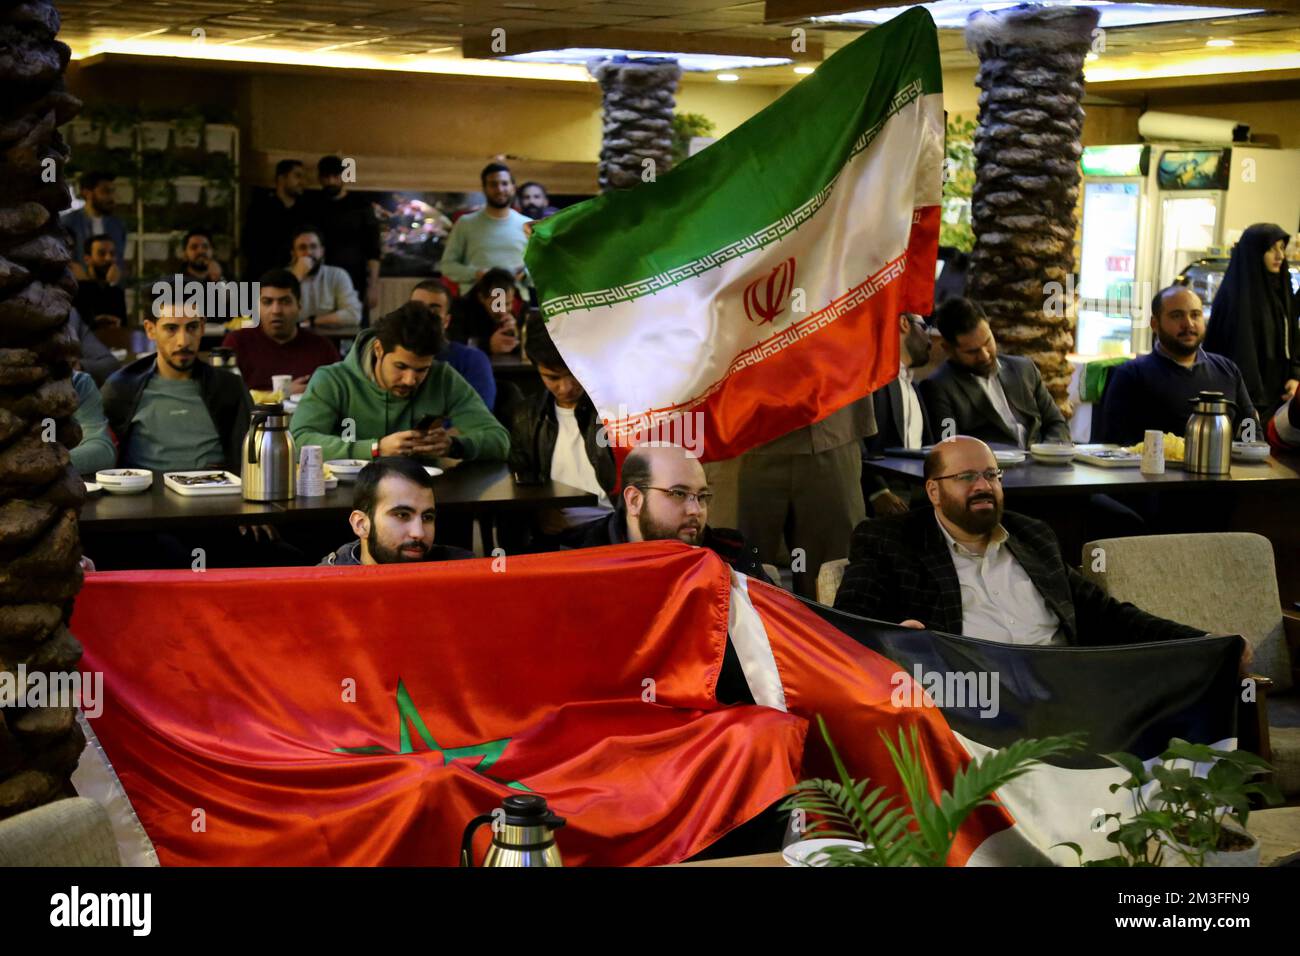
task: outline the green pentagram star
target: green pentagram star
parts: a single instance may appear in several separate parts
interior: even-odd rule
[[[505,781],[486,773],[504,753],[512,738],[503,738],[457,748],[444,748],[438,744],[428,729],[403,682],[399,679],[396,694],[399,728],[399,749],[395,750],[379,745],[333,748],[333,752],[358,755],[383,754],[397,755],[435,751],[443,755],[444,764],[475,757],[479,758],[471,768],[488,779],[514,789],[530,791],[529,787],[518,781]],[[411,735],[412,727],[424,746],[417,749]]]

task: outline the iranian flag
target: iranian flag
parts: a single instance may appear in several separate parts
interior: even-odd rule
[[[764,111],[677,168],[630,191],[608,193],[538,223],[525,253],[553,339],[600,412],[616,446],[680,433],[682,417],[702,413],[704,459],[725,459],[826,416],[893,379],[899,366],[895,319],[900,311],[931,312],[940,208],[944,135],[940,64],[935,25],[927,12],[916,8],[853,41]]]

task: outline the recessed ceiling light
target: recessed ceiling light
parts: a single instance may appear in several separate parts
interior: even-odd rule
[[[793,68],[796,74],[805,75],[813,73],[816,68],[809,66],[797,66]]]
[[[1106,2],[1102,0],[1038,0],[1045,6],[1086,6],[1098,8],[1100,14],[1099,27],[1106,28],[1243,16],[1265,12],[1260,9],[1243,9],[1206,6],[1186,6],[1167,4]],[[939,28],[963,28],[970,16],[979,11],[994,11],[1014,7],[1020,0],[937,0],[921,4],[930,12]],[[814,23],[843,23],[877,25],[892,19],[911,8],[904,5],[881,8],[811,18]]]
[[[1206,46],[1214,48],[1225,48],[1235,46],[1234,41],[1230,39],[1211,39],[1206,41]]]
[[[735,82],[739,80],[739,75],[732,73],[722,73],[717,75],[717,80],[723,82]]]

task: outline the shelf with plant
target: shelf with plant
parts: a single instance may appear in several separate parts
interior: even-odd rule
[[[1175,738],[1150,769],[1133,754],[1117,753],[1104,756],[1130,774],[1124,781],[1111,785],[1110,791],[1129,790],[1137,812],[1126,819],[1122,813],[1107,814],[1104,821],[1118,825],[1106,838],[1120,851],[1113,857],[1085,861],[1080,847],[1073,843],[1060,844],[1074,850],[1084,867],[1148,867],[1159,866],[1254,865],[1258,863],[1259,844],[1246,828],[1253,799],[1267,805],[1282,802],[1282,794],[1266,778],[1273,768],[1259,756],[1238,750],[1225,751]],[[1194,773],[1195,765],[1212,764],[1203,777]]]
[[[977,808],[996,804],[994,792],[1033,769],[1043,759],[1080,748],[1082,734],[1019,741],[972,762],[953,776],[952,788],[933,798],[915,726],[907,735],[900,727],[896,746],[882,730],[881,734],[908,800],[905,806],[896,794],[887,794],[885,786],[873,786],[870,779],[853,780],[833,743],[823,718],[818,714],[817,722],[839,780],[809,779],[798,784],[780,809],[803,811],[811,822],[803,837],[833,837],[858,841],[863,847],[832,846],[818,852],[826,866],[944,866],[960,827]]]

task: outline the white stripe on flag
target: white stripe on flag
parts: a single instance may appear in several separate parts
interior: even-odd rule
[[[738,656],[745,677],[756,704],[787,712],[784,689],[763,621],[751,602],[748,592],[748,577],[732,569],[728,622],[730,638]]]
[[[1125,820],[1136,811],[1128,790],[1109,793],[1109,785],[1127,780],[1128,772],[1120,768],[1070,769],[1041,764],[996,793],[1017,824],[986,839],[969,857],[967,866],[1077,865],[1078,857],[1067,847],[1051,847],[1064,841],[1080,844],[1085,861],[1118,856],[1119,848],[1105,838],[1117,825],[1112,821],[1103,821],[1104,814],[1119,812]],[[994,751],[990,748],[973,741],[954,731],[954,735],[974,761]],[[1235,737],[1209,745],[1217,749],[1236,749]],[[1159,785],[1153,783],[1144,795],[1148,800]],[[1208,772],[1208,764],[1195,767],[1197,774]],[[1144,762],[1148,768],[1161,761],[1154,757]]]
[[[71,780],[79,796],[95,801],[108,813],[123,866],[161,866],[152,842],[139,820],[127,794],[88,721],[78,711],[77,719],[85,735],[86,744]]]

